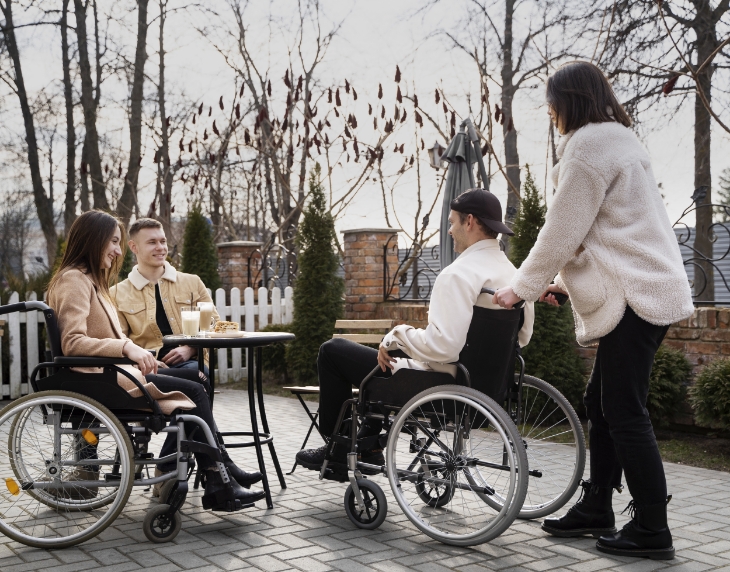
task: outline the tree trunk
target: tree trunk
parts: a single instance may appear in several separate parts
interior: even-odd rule
[[[163,226],[166,237],[171,238],[171,205],[172,173],[169,154],[169,127],[167,122],[165,94],[165,71],[164,30],[167,0],[160,0],[159,63],[159,73],[158,96],[161,124],[161,138],[160,161],[162,180],[159,199],[159,219]]]
[[[61,27],[63,82],[66,118],[67,164],[67,175],[66,192],[64,204],[64,228],[66,237],[76,217],[76,202],[75,193],[76,189],[75,164],[76,142],[75,138],[74,113],[72,86],[70,75],[70,61],[68,39],[68,8],[70,0],[63,0],[62,8]]]
[[[91,175],[91,193],[94,198],[94,208],[101,209],[109,209],[109,202],[106,197],[106,188],[104,184],[104,176],[101,170],[101,156],[99,152],[99,135],[96,129],[96,102],[94,98],[94,84],[91,78],[91,65],[89,58],[88,36],[86,30],[86,9],[89,4],[84,4],[83,0],[74,0],[74,11],[76,15],[76,35],[78,39],[79,51],[79,67],[81,78],[81,106],[84,111],[84,124],[86,128],[86,136],[89,174]]]
[[[85,134],[82,147],[80,177],[81,187],[79,200],[80,204],[80,208],[83,213],[91,209],[90,198],[90,192],[88,180],[88,139]]]
[[[3,13],[5,20],[5,25],[1,28],[3,33],[6,47],[13,64],[15,74],[14,81],[22,113],[26,135],[27,151],[31,177],[34,201],[42,231],[46,240],[48,266],[52,266],[56,251],[57,235],[54,223],[53,205],[46,195],[43,185],[39,162],[38,149],[33,116],[28,101],[21,65],[19,51],[14,31],[14,26],[12,10],[12,0],[6,0],[4,4],[0,1],[0,9]]]
[[[713,243],[711,239],[712,208],[706,205],[712,204],[711,185],[711,131],[712,117],[698,94],[695,97],[695,117],[694,134],[695,166],[694,187],[707,186],[707,192],[704,198],[697,201],[696,220],[695,250],[704,257],[713,258]],[[708,2],[696,2],[697,11],[694,28],[697,39],[697,66],[705,61],[718,46],[715,25],[712,19],[712,8]],[[707,262],[699,262],[703,272],[695,271],[695,293],[697,301],[713,301],[715,297],[713,265]],[[711,101],[711,93],[713,66],[708,64],[699,74],[699,86],[709,104]]]
[[[142,117],[144,74],[144,68],[146,60],[146,41],[148,28],[147,17],[148,0],[138,0],[138,22],[134,72],[130,101],[130,116],[129,120],[130,138],[130,152],[127,172],[121,197],[118,206],[119,215],[125,225],[129,222],[133,212],[133,208],[137,203],[137,188],[141,159]]]
[[[520,166],[517,142],[517,133],[514,127],[512,108],[516,88],[513,82],[515,72],[513,66],[512,52],[513,44],[513,33],[512,29],[515,0],[505,0],[505,14],[503,56],[501,75],[502,83],[502,92],[501,96],[503,119],[503,136],[505,152],[506,170],[507,178],[516,189],[520,190]],[[519,199],[508,185],[508,196],[505,214],[505,219],[512,221],[516,215],[519,204]],[[502,234],[502,240],[505,245],[505,251],[509,253],[509,236]]]

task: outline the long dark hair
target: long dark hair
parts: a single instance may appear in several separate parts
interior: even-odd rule
[[[60,264],[50,281],[48,291],[52,290],[60,275],[68,268],[76,268],[81,270],[90,277],[95,285],[105,296],[109,296],[109,283],[115,280],[123,263],[124,256],[118,257],[109,269],[102,268],[102,256],[117,229],[121,232],[120,246],[124,255],[126,247],[124,227],[118,219],[107,213],[97,210],[92,210],[84,213],[76,219],[69,232],[65,251]]]
[[[631,126],[631,119],[616,97],[610,84],[601,70],[594,64],[584,61],[575,61],[564,64],[548,79],[546,95],[547,101],[556,115],[557,126],[562,135],[591,123],[598,123],[615,121],[627,127]]]

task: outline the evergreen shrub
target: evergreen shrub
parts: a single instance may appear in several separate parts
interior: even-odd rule
[[[213,238],[211,226],[202,213],[200,204],[195,203],[189,212],[184,234],[182,258],[182,272],[198,275],[205,285],[213,291],[221,286],[221,282],[218,272],[218,261],[216,245]]]
[[[288,371],[286,359],[286,353],[287,343],[275,343],[262,348],[262,368],[264,372],[271,374],[286,381],[288,378]],[[291,324],[269,324],[260,331],[265,332],[287,332],[291,331]]]
[[[336,320],[343,315],[344,280],[336,275],[339,263],[335,247],[336,236],[333,216],[328,208],[321,180],[321,168],[317,163],[309,178],[310,198],[299,225],[296,240],[298,255],[298,273],[293,297],[294,315],[291,330],[297,337],[289,346],[287,352],[287,363],[290,373],[295,376],[298,382],[317,384],[317,356],[321,345],[332,337]]]
[[[705,367],[698,375],[694,385],[689,389],[690,402],[693,407],[696,421],[701,425],[718,429],[730,429],[730,359],[725,358],[714,361]]]
[[[535,318],[533,334],[530,343],[521,351],[526,363],[526,373],[544,380],[552,385],[564,395],[579,414],[584,411],[582,400],[586,382],[582,360],[578,354],[575,344],[574,323],[570,301],[563,306],[554,307],[544,303],[535,303]],[[538,190],[528,165],[526,169],[526,177],[522,190],[520,208],[513,226],[514,235],[510,240],[509,258],[518,269],[530,252],[545,221],[546,207]]]
[[[661,345],[655,356],[650,381],[647,407],[653,424],[657,426],[665,426],[670,423],[674,415],[683,401],[686,393],[686,387],[693,367],[683,352]]]

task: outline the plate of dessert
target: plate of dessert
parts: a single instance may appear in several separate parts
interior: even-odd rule
[[[218,321],[215,326],[214,331],[209,333],[210,338],[239,338],[245,336],[246,332],[239,330],[239,325],[237,322],[227,321]]]

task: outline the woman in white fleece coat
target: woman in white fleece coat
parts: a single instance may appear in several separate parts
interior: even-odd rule
[[[548,79],[547,98],[551,115],[563,137],[557,151],[560,161],[552,171],[556,193],[535,245],[509,286],[498,291],[494,301],[507,308],[520,299],[556,302],[552,292],[569,294],[575,318],[577,340],[583,345],[598,345],[597,356],[584,400],[590,422],[590,481],[583,482],[584,494],[564,517],[544,521],[543,530],[558,536],[600,535],[597,548],[608,553],[664,559],[674,558],[674,551],[666,517],[667,493],[664,471],[646,405],[653,358],[670,324],[691,316],[693,309],[691,294],[680,251],[652,171],[649,155],[629,128],[631,122],[601,71],[588,62],[569,62]],[[617,534],[611,502],[612,490],[620,486],[622,470],[633,499],[633,519]]]

